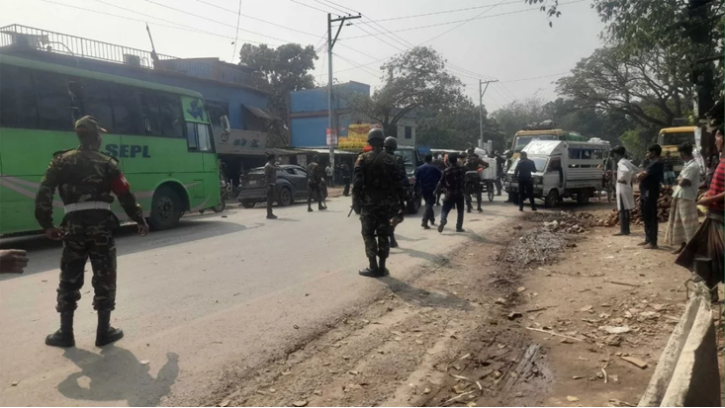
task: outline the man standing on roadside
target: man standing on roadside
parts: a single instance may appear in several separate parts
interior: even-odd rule
[[[319,157],[315,155],[312,160],[307,169],[308,195],[308,212],[313,212],[311,205],[313,196],[318,201],[318,210],[322,211],[327,209],[323,203],[323,198],[322,191],[324,180],[324,172],[319,163]]]
[[[415,175],[416,190],[420,187],[425,204],[425,209],[421,226],[425,229],[430,229],[428,223],[435,226],[435,216],[433,208],[436,201],[436,187],[442,176],[442,172],[433,163],[432,154],[427,154],[424,158],[425,163],[416,170]]]
[[[535,163],[527,158],[527,152],[521,152],[519,160],[514,173],[514,178],[518,181],[519,205],[519,210],[523,212],[525,198],[528,197],[530,201],[532,211],[537,211],[535,201],[533,187],[533,180],[532,173],[536,172]]]
[[[95,345],[100,347],[123,338],[123,331],[110,326],[111,313],[115,308],[117,270],[116,251],[113,230],[119,226],[119,220],[111,210],[112,193],[116,196],[128,217],[136,222],[139,234],[145,236],[149,230],[141,208],[130,189],[130,185],[119,168],[117,160],[99,151],[102,144],[101,134],[107,132],[93,116],[85,116],[74,123],[80,144],[78,148],[56,153],[40,184],[35,200],[35,217],[49,239],[64,241],[60,265],[60,282],[57,292],[57,310],[60,314],[60,329],[45,338],[46,345],[58,347],[74,347],[73,317],[84,281],[85,264],[90,257],[93,273],[92,284],[94,288],[93,308],[97,310],[98,322]],[[55,226],[53,220],[53,199],[57,188],[64,205],[65,214],[60,228]]]
[[[640,182],[641,202],[641,210],[645,231],[646,239],[638,246],[643,246],[647,249],[658,249],[658,225],[657,206],[659,198],[661,185],[664,177],[664,163],[659,159],[662,151],[660,144],[653,144],[648,149],[647,158],[649,162],[644,171],[637,176]]]
[[[699,228],[699,223],[697,205],[698,187],[700,184],[700,167],[694,158],[693,153],[693,146],[687,142],[678,147],[678,151],[681,159],[684,163],[684,167],[676,181],[676,185],[673,192],[673,200],[671,206],[667,227],[665,239],[668,244],[676,248],[673,254],[678,255],[693,237]]]
[[[326,186],[331,187],[335,186],[334,185],[334,172],[330,164],[328,164],[325,169],[325,180]]]
[[[445,196],[442,209],[440,222],[437,231],[441,234],[447,222],[447,217],[452,208],[456,207],[458,214],[456,226],[456,232],[466,232],[463,228],[465,197],[465,182],[466,168],[458,164],[458,154],[453,153],[448,156],[450,166],[443,171],[441,179],[436,190],[444,190]]]
[[[350,168],[347,163],[342,163],[340,169],[344,187],[343,194],[345,197],[349,196],[351,179],[350,170]]]
[[[616,195],[620,221],[620,232],[613,235],[618,236],[626,236],[630,235],[631,212],[635,206],[634,198],[632,190],[632,178],[636,171],[636,167],[627,159],[625,158],[626,150],[623,146],[617,146],[611,150],[614,159],[617,164],[616,183]]]
[[[277,170],[275,162],[275,157],[274,153],[268,152],[267,155],[267,162],[264,167],[265,178],[267,219],[277,219],[277,216],[273,214],[272,208],[276,192]]]

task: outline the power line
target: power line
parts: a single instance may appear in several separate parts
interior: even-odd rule
[[[349,13],[336,7],[327,5],[319,0],[313,0],[317,3],[320,4],[324,7],[328,7],[332,8],[332,9],[342,13],[342,15],[349,14]]]
[[[358,63],[355,62],[351,60],[336,53],[332,54],[334,55],[346,62],[352,65],[356,66],[360,68],[366,73],[377,78],[379,78],[380,74],[381,73],[377,72],[370,68],[366,67],[364,67]]]
[[[501,83],[511,83],[525,81],[533,80],[557,76],[561,76],[569,74],[569,72],[561,72],[563,73],[559,73],[546,75],[534,77],[515,79],[513,80],[501,81]]]
[[[355,10],[354,10],[350,8],[334,2],[332,1],[326,0],[322,0],[325,1],[327,3],[340,7],[349,11],[353,13],[351,14],[362,14]]]
[[[296,29],[285,25],[279,24],[256,17],[248,15],[241,14],[241,9],[239,12],[219,6],[213,3],[203,0],[194,0],[196,1],[213,7],[218,9],[232,13],[238,14],[240,16],[274,26],[310,36],[317,37],[317,35],[312,33]]]
[[[161,3],[156,2],[152,0],[143,0],[149,3],[159,6],[181,13],[212,22],[218,24],[233,28],[236,26],[231,25],[215,20],[202,16],[189,12],[172,7]],[[289,42],[294,42],[282,39],[253,31],[244,29],[239,29],[239,30],[255,34],[264,37],[269,38],[286,43]]]
[[[413,15],[394,17],[383,19],[376,20],[378,22],[382,22],[398,20],[415,18],[431,16],[435,15],[448,14],[457,12],[474,10],[483,8],[492,7],[492,4],[477,6],[457,9],[434,12],[423,14]],[[510,0],[500,5],[515,4],[520,4],[522,0]],[[362,23],[365,24],[370,24],[368,23]]]
[[[449,25],[453,24],[462,23],[458,26],[448,31],[443,33],[439,36],[443,35],[458,28],[468,22],[475,20],[480,20],[503,16],[541,10],[537,7],[529,8],[486,16],[481,16],[481,12],[479,16],[468,19],[452,21],[412,27],[391,31],[391,33],[397,33],[418,30]],[[582,2],[586,0],[577,0],[573,1],[560,3],[559,6],[574,4]],[[361,34],[361,36],[346,37],[340,40],[348,40],[368,37]],[[434,37],[434,38],[425,42],[429,42],[438,37]],[[486,6],[491,8],[495,6]],[[488,11],[487,9],[484,13]]]
[[[323,10],[307,4],[300,1],[294,0],[290,0],[291,2],[307,7],[321,12],[325,14],[328,14],[328,11]]]
[[[231,60],[229,60],[233,62],[236,57],[237,42],[238,38],[239,28],[240,23],[241,15],[242,0],[239,0],[239,3],[237,15],[237,22],[235,32],[235,36],[233,54]]]
[[[458,25],[432,38],[425,42],[423,43],[429,43],[441,37],[446,34],[459,28],[471,21],[481,16],[496,7],[500,5],[505,1],[507,0],[501,0],[500,2],[493,6],[485,10],[474,17],[465,21],[462,22]]]

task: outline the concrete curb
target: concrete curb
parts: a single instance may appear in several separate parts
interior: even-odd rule
[[[704,285],[698,284],[678,324],[675,328],[660,358],[653,376],[639,403],[639,407],[652,407],[667,406],[671,407],[696,406],[720,406],[720,382],[715,327],[713,323],[709,292]]]

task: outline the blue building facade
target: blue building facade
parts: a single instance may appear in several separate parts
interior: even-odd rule
[[[295,147],[327,147],[326,131],[328,124],[328,97],[327,86],[299,91],[290,93],[290,118],[291,144]],[[344,96],[353,93],[369,95],[370,91],[370,85],[355,82],[333,85],[333,117],[338,129],[337,131],[338,137],[347,137],[349,126],[352,122],[349,108]]]

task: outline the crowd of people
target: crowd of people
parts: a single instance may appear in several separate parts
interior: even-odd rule
[[[684,165],[678,176],[670,175],[662,156],[662,147],[656,143],[648,148],[646,163],[641,169],[633,165],[626,157],[626,150],[622,145],[612,149],[612,153],[617,163],[616,192],[617,202],[620,218],[620,230],[615,236],[630,236],[631,212],[636,208],[632,185],[635,181],[639,183],[640,197],[640,213],[644,225],[645,239],[639,245],[649,250],[658,249],[658,229],[659,225],[658,210],[662,185],[674,184],[671,206],[665,236],[666,243],[674,248],[673,254],[677,255],[676,263],[692,271],[713,290],[713,297],[717,297],[716,285],[723,280],[723,222],[725,182],[725,161],[722,157],[723,145],[723,128],[718,128],[715,133],[715,143],[718,154],[718,160],[710,160],[714,169],[708,177],[703,177],[701,168],[694,156],[692,144],[684,143],[678,147],[678,153]],[[706,214],[705,222],[699,223],[698,205]],[[699,197],[699,192],[701,188],[707,191],[704,195]]]

